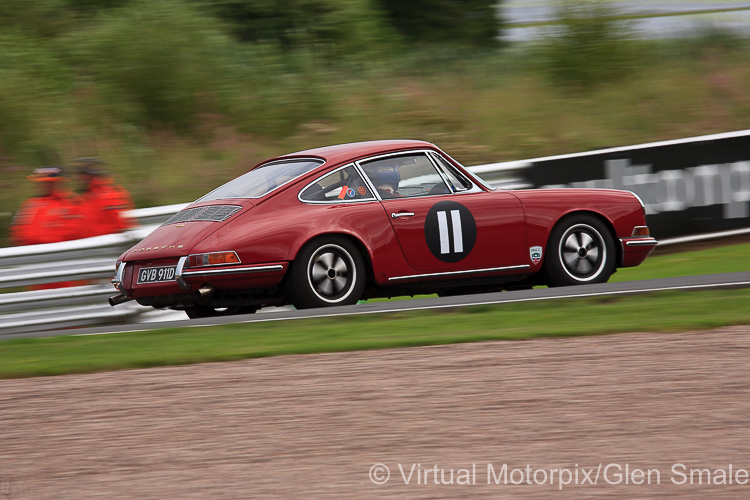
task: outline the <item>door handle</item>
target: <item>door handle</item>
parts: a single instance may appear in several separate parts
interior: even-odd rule
[[[415,213],[409,212],[400,212],[396,213],[391,213],[391,215],[392,219],[396,219],[402,217],[411,217],[415,215]]]

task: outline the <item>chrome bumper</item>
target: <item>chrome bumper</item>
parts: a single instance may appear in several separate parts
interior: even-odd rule
[[[623,240],[626,247],[630,247],[653,246],[657,246],[658,242],[656,239],[648,237],[650,238],[629,239],[627,240],[621,239],[621,243]]]
[[[193,270],[186,267],[187,257],[181,257],[178,262],[175,275],[176,280],[179,286],[185,290],[189,290],[190,286],[189,281],[194,278],[216,277],[251,274],[278,271],[283,271],[285,267],[279,264],[265,265],[239,266],[230,268],[212,269],[197,269]]]
[[[127,294],[122,284],[124,272],[126,264],[127,263],[123,262],[118,266],[115,277],[111,281],[112,285],[119,291],[124,294]]]

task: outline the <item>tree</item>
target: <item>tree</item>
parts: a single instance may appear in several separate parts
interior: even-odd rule
[[[498,45],[498,38],[501,25],[498,2],[493,0],[378,0],[393,25],[405,39],[416,42],[462,45],[477,47],[493,47]]]
[[[556,23],[549,27],[547,35],[541,45],[541,59],[552,80],[557,84],[585,89],[606,81],[612,81],[624,76],[636,66],[639,59],[638,44],[633,43],[628,21],[615,8],[601,0],[566,0],[558,5],[556,12]]]
[[[370,0],[196,0],[202,5],[229,24],[235,37],[246,42],[259,42],[277,44],[286,51],[302,48],[327,56],[339,56],[377,52],[388,45],[393,37],[385,19],[372,5]]]

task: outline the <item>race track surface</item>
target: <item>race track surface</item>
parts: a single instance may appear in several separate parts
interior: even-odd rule
[[[280,357],[246,361],[30,379],[0,381],[0,498],[377,498],[382,497],[427,498],[487,497],[502,498],[587,498],[608,495],[616,497],[748,498],[750,485],[705,484],[673,484],[684,479],[672,470],[710,469],[713,484],[719,469],[750,469],[750,400],[748,396],[750,327],[732,327],[708,332],[669,334],[624,334],[577,338],[495,342],[346,353]],[[578,482],[609,465],[607,482],[602,469],[597,484],[549,484],[488,484],[488,465],[501,477],[503,464],[510,470],[529,467],[539,481],[555,468],[579,473]],[[614,484],[628,465],[630,480],[645,480],[632,470],[654,470],[651,485]],[[375,485],[367,474],[378,462],[390,468],[390,479],[382,486]],[[476,472],[470,484],[436,485],[433,470],[437,466],[439,480],[465,478],[475,463]],[[398,466],[407,474],[415,468],[407,485]]]
[[[688,290],[710,290],[734,288],[745,288],[750,286],[750,271],[678,277],[551,288],[474,294],[444,297],[423,298],[401,301],[367,303],[359,305],[293,310],[283,310],[279,312],[205,318],[193,320],[180,320],[141,324],[112,325],[84,328],[38,331],[38,327],[30,327],[26,333],[12,333],[5,336],[9,338],[33,338],[66,335],[95,335],[135,331],[146,331],[164,328],[181,328],[236,323],[246,323],[316,318],[327,318],[346,315],[362,315],[414,310],[445,309],[478,305],[551,300],[611,295],[630,295],[661,291]],[[267,308],[271,310],[284,308]]]

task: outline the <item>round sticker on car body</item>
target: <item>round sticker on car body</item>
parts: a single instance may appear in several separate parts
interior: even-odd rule
[[[443,201],[433,205],[426,216],[424,228],[426,242],[433,255],[441,261],[450,263],[457,262],[469,255],[476,241],[477,233],[476,223],[472,213],[464,206],[454,201]]]

